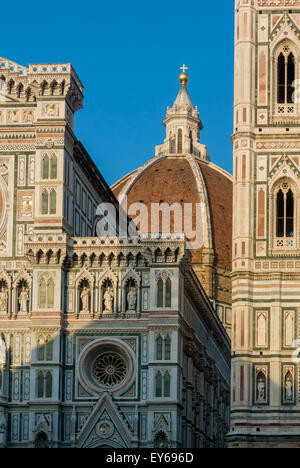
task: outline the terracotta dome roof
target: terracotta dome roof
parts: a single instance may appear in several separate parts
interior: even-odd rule
[[[150,210],[150,204],[166,202],[170,205],[177,203],[191,203],[194,207],[201,202],[205,208],[202,219],[204,239],[204,248],[214,250],[216,265],[227,270],[231,270],[232,255],[231,251],[232,239],[232,179],[230,175],[212,163],[190,155],[179,156],[161,155],[154,158],[144,166],[128,175],[115,184],[112,189],[117,198],[127,197],[127,207],[138,202],[143,202]],[[193,251],[193,263],[201,263],[203,247]],[[148,226],[140,225],[141,231],[151,232],[151,223],[149,219]],[[195,208],[193,214],[193,229],[196,229]],[[171,221],[171,232],[174,232],[174,223]]]

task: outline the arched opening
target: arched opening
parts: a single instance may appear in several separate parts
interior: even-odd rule
[[[12,94],[13,89],[15,85],[14,81],[11,79],[8,83],[8,93],[11,94]]]
[[[20,83],[17,89],[17,97],[20,98],[21,98],[23,92],[24,86],[21,84]]]
[[[41,94],[43,97],[46,93],[47,83],[45,80],[41,85]]]
[[[48,437],[45,432],[39,432],[36,437],[35,440],[35,448],[49,448],[49,441]]]
[[[160,249],[157,249],[155,253],[155,262],[157,263],[161,263],[163,261],[163,257],[162,252]]]
[[[157,448],[168,448],[168,439],[166,435],[163,431],[161,431],[156,434],[154,442],[154,447]]]

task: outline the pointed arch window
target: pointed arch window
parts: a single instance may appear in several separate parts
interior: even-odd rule
[[[48,214],[48,199],[49,197],[47,189],[46,191],[45,189],[42,193],[42,214]]]
[[[169,335],[165,338],[165,360],[171,360],[171,339]]]
[[[56,191],[57,190],[53,189],[49,192],[47,189],[44,189],[42,193],[41,202],[41,214],[45,215],[49,214],[54,215],[52,214],[56,214],[57,204],[57,196]]]
[[[46,295],[47,287],[46,280],[44,279],[42,279],[40,283],[39,292],[39,306],[41,309],[45,309],[46,307]]]
[[[294,83],[296,76],[295,57],[289,45],[285,43],[281,49],[277,58],[277,104],[294,104]]]
[[[171,308],[172,306],[172,281],[168,274],[163,272],[159,276],[157,280],[157,307],[160,308]]]
[[[193,154],[193,135],[192,131],[189,132],[190,146],[190,153]]]
[[[166,337],[161,337],[163,336],[159,335],[156,340],[156,360],[171,360],[171,338],[168,334]]]
[[[165,398],[169,398],[170,397],[171,389],[171,377],[168,371],[166,373],[165,371],[164,378],[163,386],[164,388],[164,396]]]
[[[50,336],[46,336],[41,335],[38,339],[37,355],[38,361],[52,361],[53,359],[53,338]]]
[[[178,154],[182,154],[183,150],[183,136],[182,129],[180,129],[178,130],[177,139],[177,152]]]
[[[278,190],[276,198],[277,211],[276,222],[276,236],[279,238],[294,238],[294,195],[292,191],[288,186],[289,185],[284,184],[283,187]]]
[[[167,371],[159,371],[156,373],[155,380],[155,394],[156,398],[170,398],[171,392],[171,376],[169,372]]]
[[[57,177],[57,156],[53,153],[49,158],[49,155],[45,154],[44,155],[42,159],[42,179],[45,180],[52,179],[56,179]]]
[[[158,360],[162,360],[163,358],[163,339],[161,335],[160,334],[156,341],[156,359]]]
[[[50,178],[52,179],[56,179],[57,177],[57,158],[55,154],[54,153],[51,157],[50,162]]]
[[[274,206],[273,217],[274,215],[275,248],[284,248],[286,249],[295,248],[297,243],[296,234],[297,230],[296,226],[297,222],[296,219],[296,194],[294,189],[288,180],[280,183],[277,187],[274,194]]]
[[[155,394],[157,398],[161,398],[162,397],[163,389],[163,377],[161,371],[157,372],[155,379],[156,385],[156,390]]]
[[[53,189],[50,193],[50,214],[56,214],[56,191]]]
[[[163,280],[161,278],[158,280],[157,287],[157,307],[163,307],[163,291],[164,287]]]
[[[171,133],[170,138],[170,144],[169,142],[170,148],[170,154],[175,154],[176,150],[176,139]]]
[[[45,379],[45,394],[46,398],[51,398],[52,396],[52,383],[53,377],[52,379],[52,374],[51,372],[47,372]]]
[[[44,155],[42,161],[42,178],[45,179],[49,179],[49,157],[48,155]]]
[[[38,374],[37,383],[37,397],[39,398],[43,398],[44,396],[44,376],[43,372],[39,372]]]
[[[172,286],[170,278],[169,277],[166,281],[165,287],[166,291],[165,296],[165,307],[166,307],[170,308],[172,304]]]
[[[37,381],[36,386],[37,390],[36,394],[38,399],[48,398],[46,399],[52,398],[53,392],[53,376],[51,372],[50,371],[44,372],[46,371],[39,371],[37,375]]]
[[[48,282],[47,295],[47,299],[48,307],[46,308],[50,308],[50,309],[54,307],[54,281],[51,277]]]
[[[51,277],[49,278],[43,278],[40,280],[39,287],[39,308],[42,309],[53,309],[54,307],[54,288],[55,286],[54,281]]]

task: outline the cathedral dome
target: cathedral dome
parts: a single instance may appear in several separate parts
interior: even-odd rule
[[[144,166],[134,171],[117,182],[112,188],[116,197],[120,199],[127,197],[127,207],[131,206],[135,203],[145,203],[150,213],[152,203],[166,203],[171,206],[175,203],[196,205],[204,202],[204,209],[205,219],[203,219],[203,247],[192,251],[194,263],[199,263],[203,261],[203,249],[213,250],[216,265],[227,270],[231,270],[232,251],[231,247],[232,243],[232,179],[230,175],[209,161],[188,156],[166,156],[162,155],[153,159]],[[193,229],[196,229],[195,214],[195,209],[193,209]],[[151,232],[151,220],[149,216],[147,232]],[[174,232],[174,220],[171,219],[171,231]]]
[[[166,127],[166,138],[163,145],[157,146],[155,157],[140,168],[129,174],[113,185],[112,190],[123,206],[126,201],[128,215],[136,222],[140,233],[168,233],[163,227],[162,215],[159,221],[159,231],[153,230],[153,204],[166,204],[170,207],[174,204],[181,204],[184,220],[186,206],[192,206],[190,221],[193,231],[201,234],[201,243],[192,248],[192,256],[194,268],[208,295],[213,300],[219,297],[218,288],[226,292],[223,302],[231,302],[229,274],[232,262],[232,176],[209,161],[205,145],[200,144],[200,131],[203,127],[199,117],[198,109],[193,107],[186,85],[188,78],[181,81],[181,88],[172,108],[168,108],[164,123]],[[138,223],[135,214],[138,209],[129,210],[137,203],[147,206],[148,219]],[[178,232],[178,226],[171,215],[170,232]],[[216,275],[225,275],[227,279],[222,285]],[[184,222],[182,231],[186,232]],[[142,217],[138,216],[139,222]]]

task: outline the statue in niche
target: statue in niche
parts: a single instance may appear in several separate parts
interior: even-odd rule
[[[4,365],[6,364],[7,354],[7,349],[3,334],[4,333],[1,333],[0,338],[0,365]]]
[[[18,112],[16,111],[9,111],[8,114],[7,118],[8,122],[18,122]]]
[[[288,401],[292,401],[294,399],[293,384],[292,380],[290,376],[288,376],[286,380],[285,387],[286,400]]]
[[[104,312],[108,313],[113,311],[114,297],[113,287],[110,284],[106,289],[104,293]]]
[[[8,293],[6,289],[3,286],[0,292],[0,311],[3,312],[7,312],[8,297]]]
[[[89,312],[90,307],[89,303],[90,295],[90,289],[86,286],[83,287],[83,288],[80,296],[82,305],[82,312]]]
[[[54,104],[50,105],[50,104],[46,106],[46,115],[50,117],[56,116],[57,114],[56,105]]]
[[[25,111],[24,114],[24,122],[27,122],[32,123],[34,119],[33,116],[33,112],[31,111]]]
[[[127,295],[128,310],[131,311],[136,311],[137,299],[137,295],[135,287],[132,286],[129,291]]]
[[[18,302],[19,300],[19,308],[20,312],[27,313],[28,309],[29,293],[27,288],[26,288],[24,284],[19,295]]]
[[[258,381],[257,387],[258,395],[258,402],[265,402],[265,383],[263,379],[261,377]]]

